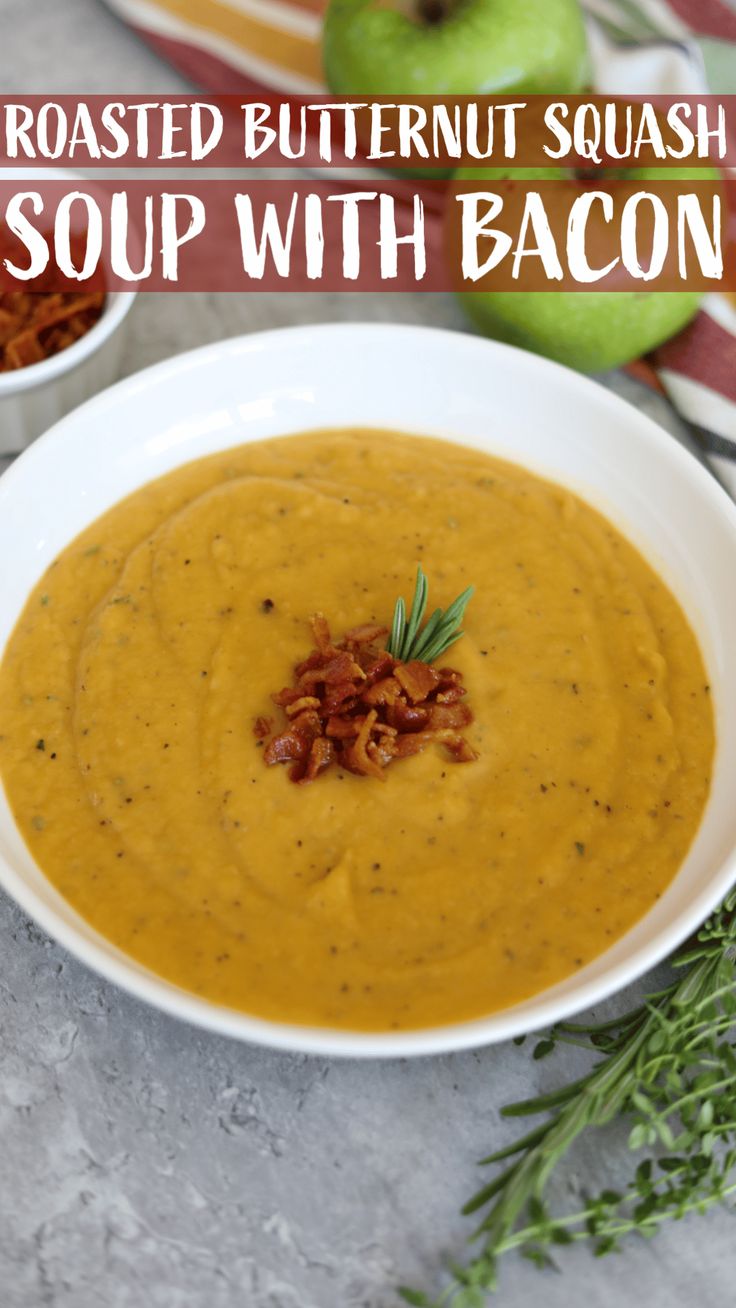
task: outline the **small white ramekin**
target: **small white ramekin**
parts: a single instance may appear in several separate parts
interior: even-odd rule
[[[66,349],[37,364],[0,374],[0,457],[18,454],[40,435],[77,406],[119,379],[128,326],[128,315],[136,295],[135,291],[108,292],[101,317],[91,329]],[[62,168],[44,169],[1,167],[0,181],[31,187],[53,181],[73,182],[94,195],[95,182],[80,172]]]
[[[0,374],[0,456],[17,454],[29,445],[34,439],[81,403],[119,379],[123,350],[127,334],[129,311],[136,296],[136,292],[108,292],[101,317],[91,329],[66,349],[38,363]]]

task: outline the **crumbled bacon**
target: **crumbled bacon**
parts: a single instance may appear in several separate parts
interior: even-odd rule
[[[376,646],[388,630],[372,622],[351,629],[339,643],[334,643],[325,616],[318,614],[311,621],[316,648],[296,666],[294,684],[271,696],[289,720],[286,729],[272,738],[263,752],[266,764],[290,763],[289,776],[294,783],[307,784],[333,764],[359,775],[385,779],[385,768],[394,760],[408,757],[435,743],[441,744],[455,762],[476,760],[477,754],[460,732],[472,722],[472,712],[462,700],[466,693],[460,673],[452,668],[437,669],[416,659],[404,664]],[[271,719],[258,717],[253,731],[260,741],[271,732]]]
[[[395,670],[395,675],[406,695],[413,704],[425,701],[433,691],[437,689],[441,680],[440,673],[430,665],[423,663],[417,659],[405,664],[399,664]]]
[[[40,362],[66,349],[91,329],[101,316],[105,301],[105,292],[65,292],[53,293],[22,291],[1,291],[0,296],[0,372],[12,371]]]
[[[285,711],[288,717],[293,718],[307,709],[318,709],[320,706],[320,700],[313,696],[303,696],[298,699],[285,706]]]

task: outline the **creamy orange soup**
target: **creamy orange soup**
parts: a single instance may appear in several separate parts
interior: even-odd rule
[[[706,674],[695,638],[675,598],[644,559],[602,516],[574,495],[516,466],[440,441],[361,430],[313,433],[248,445],[178,469],[138,491],[99,519],[62,553],[30,596],[0,668],[0,766],[16,820],[41,869],[97,930],[153,970],[199,995],[264,1017],[369,1030],[406,1028],[475,1017],[520,1001],[583,967],[639,919],[668,886],[694,837],[708,794],[715,736]],[[276,713],[269,696],[292,681],[294,666],[311,648],[310,613],[324,611],[337,637],[356,623],[390,619],[397,595],[410,597],[417,561],[429,575],[431,607],[445,606],[471,582],[477,588],[451,661],[463,674],[475,720],[465,733],[480,756],[475,763],[455,764],[439,745],[388,768],[385,783],[332,769],[309,786],[293,785],[282,767],[266,768],[251,726],[258,715]]]

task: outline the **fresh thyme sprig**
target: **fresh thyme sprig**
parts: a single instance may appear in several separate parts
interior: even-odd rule
[[[554,1266],[553,1253],[571,1243],[590,1242],[597,1257],[619,1249],[622,1238],[631,1233],[652,1237],[664,1223],[693,1212],[702,1213],[736,1193],[736,895],[734,891],[698,934],[696,945],[673,959],[676,976],[670,985],[618,1019],[597,1024],[561,1023],[534,1047],[534,1058],[546,1057],[560,1043],[576,1044],[602,1057],[587,1075],[550,1093],[505,1108],[505,1116],[547,1115],[545,1121],[513,1144],[483,1160],[484,1165],[512,1161],[469,1201],[465,1213],[486,1212],[473,1238],[482,1242],[476,1255],[464,1266],[451,1266],[452,1284],[437,1300],[407,1288],[400,1291],[405,1301],[419,1308],[483,1308],[496,1284],[499,1257],[514,1249],[539,1266]],[[573,1211],[552,1215],[543,1199],[551,1176],[583,1131],[602,1127],[624,1114],[630,1121],[629,1147],[632,1151],[649,1150],[622,1191],[604,1190],[596,1196],[586,1196]]]
[[[422,628],[428,597],[428,580],[419,564],[414,596],[408,620],[403,596],[398,599],[395,606],[391,631],[386,648],[393,657],[405,662],[417,659],[431,664],[463,635],[461,627],[466,607],[474,592],[474,587],[470,586],[444,611],[437,608]]]

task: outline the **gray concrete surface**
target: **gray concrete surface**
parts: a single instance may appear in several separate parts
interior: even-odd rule
[[[460,1254],[470,1229],[457,1210],[477,1184],[476,1159],[514,1136],[498,1109],[569,1074],[576,1058],[532,1063],[529,1049],[509,1046],[409,1063],[357,1064],[275,1054],[207,1035],[143,1007],[85,970],[0,896],[0,1308],[395,1308],[397,1281],[435,1289],[445,1257]],[[652,1243],[632,1241],[623,1256],[596,1263],[585,1251],[563,1252],[560,1274],[540,1273],[516,1259],[504,1265],[497,1303],[504,1308],[614,1308],[637,1301],[651,1308],[721,1308],[734,1302],[733,1226],[725,1212],[673,1226]],[[183,85],[93,0],[0,0],[3,89],[7,91],[172,91]],[[299,321],[387,319],[463,327],[457,308],[443,297],[144,296],[138,304],[126,371],[220,336]],[[602,1138],[584,1143],[555,1185],[560,1202],[567,1203],[584,1187],[620,1184],[630,1163],[623,1129],[613,1126]],[[607,383],[682,435],[666,405],[624,377]]]

